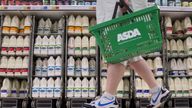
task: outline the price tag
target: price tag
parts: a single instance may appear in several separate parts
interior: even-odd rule
[[[2,6],[2,10],[7,10],[7,6]]]
[[[17,6],[13,6],[11,5],[6,8],[9,10],[18,10],[18,7]]]
[[[60,7],[56,5],[56,10],[59,10],[60,8]]]
[[[59,5],[59,9],[61,10],[70,9],[71,6],[69,5]]]
[[[43,6],[43,10],[48,10],[48,6]]]
[[[31,10],[42,10],[42,6],[31,6]]]
[[[96,6],[92,6],[88,8],[90,9],[88,10],[96,10]]]
[[[27,6],[23,5],[22,10],[27,10]]]
[[[51,10],[58,10],[59,8],[59,6],[55,5],[51,5]]]

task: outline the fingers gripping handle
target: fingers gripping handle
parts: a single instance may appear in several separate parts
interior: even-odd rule
[[[130,10],[130,7],[126,4],[124,0],[119,0],[119,2],[116,2],[113,14],[112,18],[113,20],[116,16],[118,8],[119,5],[120,8],[124,8],[125,7],[129,13],[132,13],[133,12],[131,8]]]

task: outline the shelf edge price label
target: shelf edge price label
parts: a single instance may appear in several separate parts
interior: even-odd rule
[[[50,10],[58,10],[59,8],[59,6],[55,5],[51,5]]]
[[[40,6],[31,6],[31,10],[42,10],[42,7]]]
[[[30,10],[32,8],[29,6],[25,6],[24,4],[23,9],[24,10]]]
[[[18,10],[19,8],[19,6],[9,5],[11,6],[7,6],[7,9],[10,10]]]
[[[96,10],[96,6],[91,6],[90,5],[89,10]]]
[[[47,6],[43,6],[43,10],[48,10],[50,8]]]

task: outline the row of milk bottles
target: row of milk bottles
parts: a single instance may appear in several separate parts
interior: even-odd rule
[[[47,79],[45,78],[40,79],[36,77],[37,78],[34,78],[33,82],[32,93],[32,97],[61,97],[62,92],[62,88],[63,88],[61,84],[62,84],[61,78],[57,77],[55,80],[52,78]]]
[[[182,21],[178,20],[175,20],[173,24],[172,25],[172,21],[171,17],[166,16],[165,19],[165,21],[166,33],[169,34],[177,33],[178,34],[182,33],[187,34],[192,34],[192,28],[191,30],[192,26],[192,25],[190,17],[185,17]]]
[[[89,34],[89,30],[88,28],[89,26],[93,26],[96,25],[96,20],[95,18],[91,18],[89,22],[89,18],[86,16],[81,17],[79,14],[76,18],[74,15],[70,15],[68,19],[68,34],[79,34],[77,35],[82,34]]]
[[[32,18],[31,16],[27,16],[24,18],[23,18],[20,20],[18,16],[15,16],[11,18],[10,16],[6,15],[4,18],[3,26],[2,31],[2,33],[7,34],[11,34],[24,33],[28,34],[31,33],[32,25]]]
[[[180,74],[183,75],[187,75],[185,74],[190,75],[192,75],[192,58],[190,57],[184,59],[182,59],[184,60],[180,59],[175,60],[177,59],[171,59],[169,62],[169,70],[175,71],[173,70],[176,70],[180,72],[178,73],[173,73],[173,75],[177,75],[175,74],[180,75]]]
[[[117,97],[128,97],[130,93],[129,90],[130,92],[130,88],[129,84],[130,86],[129,79],[121,79],[121,80],[118,86],[117,91]],[[106,92],[105,91],[107,80],[106,76],[105,78],[104,76],[101,80],[101,83],[102,93]]]
[[[48,59],[46,57],[43,61],[41,58],[38,58],[36,61],[35,71],[35,75],[40,76],[61,76],[62,70],[62,60],[60,56],[58,56],[55,58],[52,57],[54,56],[50,56]]]
[[[10,36],[4,36],[2,40],[2,45],[1,54],[6,55],[29,55],[30,45],[30,37],[28,36],[22,37],[24,36],[17,36],[19,37],[14,36],[8,37]]]
[[[46,36],[40,37],[42,36],[37,36],[35,40],[34,53],[36,55],[55,55],[62,54],[62,37],[59,35],[55,36],[51,35],[49,38]]]
[[[7,78],[5,78],[2,83],[2,86],[0,90],[0,97],[26,97],[27,95],[28,90],[27,81],[25,80],[19,81],[15,79],[13,80],[11,80]]]
[[[67,97],[95,97],[96,95],[96,81],[94,77],[92,77],[89,81],[86,77],[81,80],[78,76],[75,80],[71,77],[68,79],[67,90],[66,89],[67,94]]]
[[[192,37],[188,37],[183,41],[180,39],[177,40],[173,39],[169,40],[171,41],[167,40],[167,49],[169,54],[176,55],[177,55],[192,54],[192,45],[191,40],[192,42]]]
[[[55,21],[53,24],[50,18],[47,18],[45,21],[44,18],[41,18],[38,23],[38,26],[37,31],[39,34],[43,34],[56,33],[61,33],[59,34],[63,33],[64,27],[64,19],[62,18],[59,19],[59,21]]]
[[[96,53],[96,42],[95,37],[91,36],[89,39],[87,36],[83,36],[82,38],[79,36],[75,37],[74,39],[74,37],[70,37],[68,43],[68,54],[71,55],[95,55]]]
[[[27,76],[28,72],[29,62],[29,57],[27,56],[23,57],[25,58],[21,57],[16,57],[16,58],[12,56],[10,57],[2,56],[0,62],[0,75],[15,76]]]
[[[192,96],[192,90],[191,92],[192,88],[192,78],[189,78],[189,79],[185,77],[181,78],[177,78],[179,77],[175,78],[169,78],[168,81],[169,87],[171,92],[172,91],[173,91],[172,96],[175,97],[187,97]]]
[[[146,98],[150,97],[150,89],[147,84],[144,80],[140,78],[136,78],[135,81],[136,95],[136,97],[146,97]],[[159,85],[163,86],[163,79],[162,78],[158,78],[156,79]]]
[[[89,61],[87,57],[83,57],[82,60],[78,58],[76,61],[74,59],[71,55],[68,59],[67,71],[67,75],[70,76],[95,76],[96,74],[96,64],[94,59],[93,58]]]

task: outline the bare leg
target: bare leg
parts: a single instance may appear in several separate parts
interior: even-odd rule
[[[125,66],[123,64],[117,63],[119,64],[108,64],[107,77],[107,81],[106,88],[105,92],[110,93],[112,95],[116,95],[116,91],[120,81],[121,81],[122,78],[124,74],[125,70]]]
[[[133,68],[138,74],[143,80],[144,78],[144,80],[148,85],[151,89],[152,89],[159,86],[156,81],[153,74],[145,60],[138,60],[140,61],[133,62],[129,64],[131,68]]]

